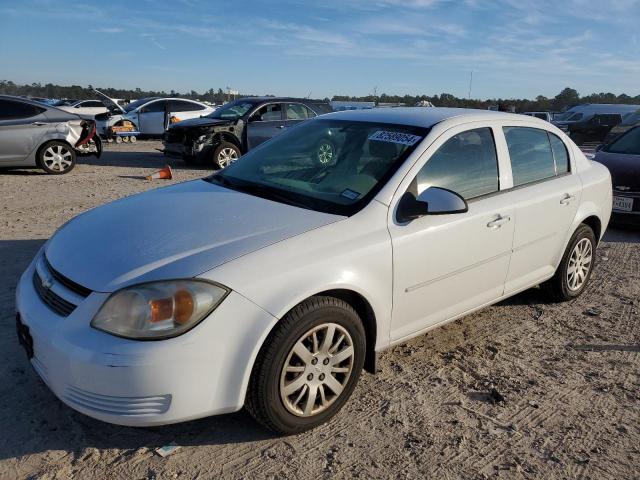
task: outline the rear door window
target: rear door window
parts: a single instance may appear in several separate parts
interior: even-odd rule
[[[282,120],[282,109],[281,104],[277,103],[269,104],[264,106],[259,109],[251,116],[254,121],[278,121]]]
[[[27,118],[33,117],[43,113],[46,109],[29,104],[17,101],[4,99],[0,99],[0,120],[9,120]]]
[[[550,142],[546,130],[527,127],[503,127],[511,161],[513,180],[514,187],[534,182],[555,176],[555,164]]]
[[[286,113],[286,120],[304,120],[309,118],[309,111],[304,105],[300,104],[291,103],[287,104]]]
[[[414,193],[418,195],[427,188],[433,186],[449,189],[459,194],[467,200],[499,191],[499,178],[497,158],[494,139],[490,128],[480,128],[459,133],[448,140],[433,154],[419,172],[415,180]]]
[[[558,175],[569,172],[569,161],[568,152],[564,143],[560,138],[555,135],[551,133],[547,132],[550,142],[555,163],[556,171],[556,175]]]
[[[170,110],[174,112],[182,112],[193,111],[204,110],[203,106],[199,104],[191,102],[176,100],[170,101]]]

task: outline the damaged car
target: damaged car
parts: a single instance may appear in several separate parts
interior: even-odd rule
[[[167,123],[208,115],[213,112],[214,108],[201,102],[183,98],[175,98],[153,97],[145,98],[134,101],[123,107],[96,89],[92,90],[98,95],[109,109],[109,112],[99,114],[95,117],[98,124],[99,135],[109,138],[114,127],[119,127],[129,123],[133,126],[133,131],[145,136],[160,136],[164,134]]]
[[[218,168],[224,168],[237,160],[243,154],[298,123],[332,111],[328,102],[320,100],[274,97],[249,97],[230,102],[219,108],[209,115],[175,123],[168,128],[164,140],[164,152],[166,156],[183,159],[187,164],[208,164]],[[317,145],[316,157],[321,164],[329,163],[335,155],[335,143],[327,139]]]
[[[38,167],[50,174],[64,174],[70,172],[75,166],[77,157],[94,155],[100,157],[102,150],[102,144],[97,134],[95,121],[82,118],[77,115],[27,99],[11,96],[0,95],[0,167]]]

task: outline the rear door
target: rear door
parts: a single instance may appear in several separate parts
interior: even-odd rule
[[[162,135],[165,130],[165,108],[168,108],[168,100],[155,100],[141,107],[138,113],[139,130],[141,134],[150,135]]]
[[[6,166],[23,164],[31,152],[39,145],[42,138],[50,126],[44,113],[47,109],[28,103],[10,99],[0,99],[0,165]]]
[[[391,217],[389,225],[393,248],[393,305],[391,341],[397,341],[499,298],[503,293],[511,252],[514,228],[514,209],[504,199],[500,191],[500,167],[492,127],[476,123],[476,127],[465,125],[455,127],[434,142],[424,155],[426,163],[421,158],[396,193],[395,199],[399,199],[408,190],[416,196],[430,186],[446,188],[462,195],[468,202],[468,212],[444,215],[426,215],[403,225]]]
[[[247,141],[248,149],[251,149],[283,132],[286,126],[282,103],[269,103],[258,108],[255,112],[251,114],[248,120],[247,131]]]
[[[504,126],[502,130],[509,154],[513,184],[511,191],[506,195],[509,203],[515,207],[515,228],[513,252],[504,292],[509,293],[528,287],[541,280],[548,278],[553,274],[563,252],[565,240],[578,208],[581,192],[581,180],[572,171],[569,151],[561,139],[552,133],[542,129],[520,126]]]

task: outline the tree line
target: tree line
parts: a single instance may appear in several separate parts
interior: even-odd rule
[[[554,97],[550,98],[540,95],[533,99],[516,99],[498,98],[485,100],[460,98],[448,93],[431,96],[427,95],[389,95],[347,96],[337,95],[324,100],[349,101],[363,101],[381,103],[413,105],[421,101],[428,101],[439,107],[457,107],[486,109],[491,106],[510,108],[514,107],[518,112],[527,111],[561,111],[576,104],[587,103],[640,104],[640,95],[633,97],[626,94],[598,93],[582,96],[574,89],[567,87]],[[93,91],[89,88],[76,85],[66,86],[36,83],[29,85],[19,85],[7,80],[0,80],[0,94],[61,99],[86,99],[95,98]],[[161,97],[174,96],[220,104],[229,100],[229,95],[220,88],[216,90],[212,88],[204,92],[191,91],[187,92],[143,90],[139,88],[131,89],[121,89],[105,87],[96,88],[110,97],[129,100],[157,96]],[[235,98],[253,96],[248,94],[241,94]]]

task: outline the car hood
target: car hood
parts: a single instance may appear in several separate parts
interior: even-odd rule
[[[344,217],[302,209],[227,189],[200,179],[132,196],[97,208],[80,215],[62,227],[47,244],[45,254],[54,269],[71,280],[94,291],[110,292],[131,284],[158,280],[194,277],[226,262],[288,238],[339,220]]]
[[[200,118],[195,118],[183,120],[172,125],[169,129],[191,128],[204,127],[209,127],[223,125],[228,125],[233,122],[229,120],[219,119],[214,119],[206,117],[198,117]]]
[[[627,188],[621,191],[640,192],[640,155],[621,154],[606,152],[601,150],[597,152],[594,160],[606,166],[610,171],[614,190],[621,186]]]

